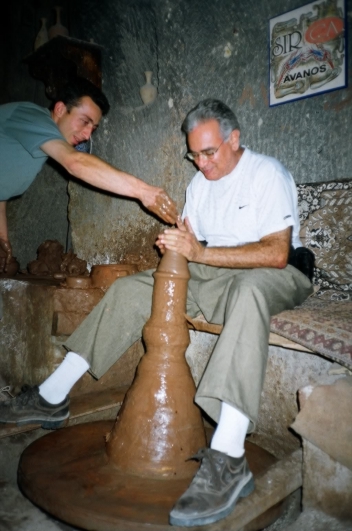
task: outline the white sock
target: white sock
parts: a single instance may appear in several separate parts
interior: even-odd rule
[[[57,368],[39,387],[39,394],[48,402],[52,404],[57,404],[63,401],[69,393],[74,385],[89,368],[89,365],[86,360],[79,355],[73,352],[68,352],[61,364]]]
[[[224,453],[232,457],[242,457],[244,454],[244,443],[249,424],[249,419],[237,409],[222,401],[220,417],[219,422],[211,441],[211,448]]]

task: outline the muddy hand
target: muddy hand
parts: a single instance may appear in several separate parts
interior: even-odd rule
[[[0,238],[0,273],[8,271],[7,270],[7,265],[9,264],[12,257],[12,250],[10,242],[6,240],[4,240]]]
[[[160,218],[168,223],[173,224],[175,223],[178,215],[176,204],[174,202],[163,189],[151,186],[148,191],[142,198],[143,205]]]
[[[201,263],[202,259],[201,257],[204,251],[203,246],[198,241],[187,218],[186,219],[184,224],[178,220],[177,224],[178,228],[167,229],[158,236],[156,243],[160,249],[167,249],[178,252],[184,256],[190,261]]]

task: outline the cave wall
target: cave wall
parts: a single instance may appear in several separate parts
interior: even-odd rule
[[[63,2],[64,23],[68,26],[72,37],[103,45],[103,89],[111,104],[111,109],[93,138],[93,152],[112,164],[153,184],[164,187],[182,209],[186,187],[195,171],[193,165],[183,159],[186,149],[180,126],[185,115],[201,98],[214,97],[223,100],[235,110],[242,128],[242,143],[252,149],[278,158],[288,167],[297,182],[325,182],[333,179],[352,178],[351,127],[352,87],[273,107],[268,107],[268,22],[270,18],[301,6],[299,0],[269,0],[263,3],[252,0],[224,0],[213,2],[206,0],[76,0],[72,2]],[[162,225],[143,210],[137,202],[95,191],[72,180],[69,185],[69,214],[74,250],[91,264],[119,261],[131,254],[142,256],[145,267],[157,264],[157,254],[152,245]],[[10,203],[9,213],[11,238],[17,255],[25,262],[44,238],[68,239],[66,182],[57,169],[48,165],[23,197]],[[20,58],[29,53],[39,26],[39,17],[51,13],[54,2],[47,0],[19,0],[6,8],[7,40],[0,54],[0,74],[4,74],[0,89],[1,102],[25,99],[45,104],[46,100],[42,84],[31,79]],[[153,82],[158,88],[158,97],[152,105],[143,107],[138,90],[145,82],[145,70],[153,70]],[[347,22],[351,26],[352,0],[346,0]],[[351,82],[351,53],[348,54],[349,80]]]
[[[84,1],[85,9],[79,10],[80,1],[74,3],[78,11],[72,17],[78,37],[95,41],[104,46],[103,88],[112,104],[111,110],[94,139],[95,151],[115,165],[138,176],[152,184],[164,187],[182,209],[185,189],[195,171],[193,165],[183,159],[186,148],[180,125],[185,115],[201,98],[214,97],[223,100],[235,110],[242,128],[242,143],[254,150],[276,157],[288,167],[297,183],[325,181],[338,178],[352,178],[351,129],[352,87],[274,107],[268,107],[268,19],[302,4],[296,0],[271,0],[264,2],[249,0],[224,0],[213,2],[202,0],[131,1],[123,0]],[[151,246],[160,227],[159,222],[144,212],[135,202],[89,191],[75,183],[70,183],[70,218],[75,249],[91,263],[120,260],[129,253],[141,253],[152,266],[157,257]],[[153,83],[158,87],[158,97],[151,106],[142,107],[138,89],[144,82],[144,70],[153,70]],[[347,5],[349,26],[351,21],[352,1],[348,0]]]
[[[36,258],[36,250],[45,239],[58,239],[66,249],[70,244],[70,236],[68,216],[68,175],[62,168],[53,161],[49,161],[43,168],[29,188],[23,195],[8,201],[7,212],[9,231],[9,236],[13,249],[13,253],[21,263],[21,268],[25,268],[28,262]],[[29,75],[27,66],[23,60],[33,52],[33,47],[36,35],[41,27],[40,17],[47,17],[47,28],[55,23],[56,19],[54,8],[57,0],[17,0],[13,2],[7,2],[1,7],[0,32],[0,104],[16,101],[31,101],[46,108],[51,103],[46,96],[43,83],[34,79]],[[64,0],[59,2],[63,6],[62,21],[66,26],[68,22],[68,2]]]

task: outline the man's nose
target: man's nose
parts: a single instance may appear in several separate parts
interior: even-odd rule
[[[202,168],[206,166],[208,160],[207,156],[201,153],[200,152],[197,156],[197,157],[195,160],[196,165],[200,168]]]
[[[82,132],[83,136],[86,141],[90,138],[94,130],[94,129],[93,125],[89,124],[87,125],[86,125]]]

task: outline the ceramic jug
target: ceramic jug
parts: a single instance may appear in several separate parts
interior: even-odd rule
[[[34,50],[36,50],[41,46],[47,42],[49,41],[48,32],[46,26],[47,19],[45,18],[41,18],[41,27],[36,37],[34,44]]]
[[[49,35],[49,39],[51,39],[59,35],[64,36],[68,36],[69,34],[68,29],[64,26],[61,23],[61,12],[62,8],[60,6],[56,6],[55,8],[56,14],[56,24],[50,27],[48,34]]]
[[[141,87],[140,90],[140,95],[142,100],[145,105],[151,104],[156,99],[157,93],[157,88],[151,83],[152,71],[147,71],[145,72],[146,80],[146,84]]]

